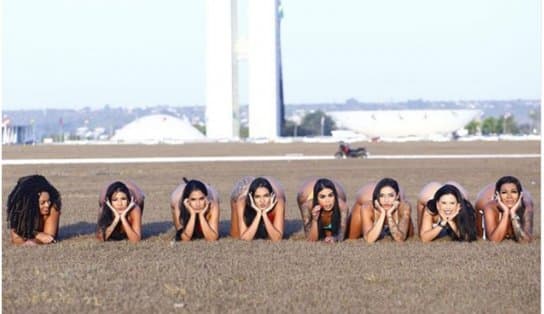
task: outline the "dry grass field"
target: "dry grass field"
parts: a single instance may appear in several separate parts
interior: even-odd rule
[[[105,164],[3,166],[2,181],[3,212],[2,267],[2,309],[4,313],[98,313],[113,311],[121,313],[252,312],[339,313],[396,313],[405,312],[436,313],[540,313],[541,185],[540,158],[504,159],[477,159],[323,160],[319,161]],[[468,190],[472,201],[482,187],[507,174],[517,176],[536,201],[534,241],[526,245],[508,241],[496,244],[481,240],[474,243],[438,241],[423,245],[416,236],[401,245],[386,238],[370,246],[362,239],[333,244],[311,243],[304,240],[300,215],[295,200],[296,191],[304,180],[311,177],[329,177],[340,181],[345,187],[350,205],[358,188],[368,181],[388,176],[398,179],[413,206],[420,188],[429,181],[458,181]],[[3,159],[41,158],[152,157],[303,154],[308,155],[333,155],[337,144],[255,144],[223,143],[215,144],[91,146],[3,146]],[[43,174],[60,190],[63,201],[59,243],[37,247],[13,247],[9,242],[5,219],[5,201],[18,177],[35,173]],[[228,237],[230,222],[229,195],[234,183],[244,175],[268,175],[277,178],[287,190],[286,238],[278,243],[262,240],[246,242]],[[201,240],[171,245],[172,227],[168,196],[184,176],[208,182],[219,190],[221,198],[220,239],[212,243]],[[94,239],[98,194],[103,185],[115,179],[132,179],[146,192],[142,242],[132,245],[126,241],[101,243]],[[365,145],[372,155],[431,154],[540,154],[540,141],[526,142],[376,143],[357,143],[352,146]]]

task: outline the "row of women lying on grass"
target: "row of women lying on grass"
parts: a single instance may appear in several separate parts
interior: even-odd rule
[[[459,241],[472,241],[483,237],[495,242],[511,239],[521,242],[529,242],[532,238],[533,214],[533,202],[531,196],[525,191],[517,177],[506,176],[482,189],[478,195],[474,206],[468,201],[466,190],[454,181],[443,184],[432,182],[423,187],[419,195],[417,203],[417,224],[420,239],[425,242],[445,237]],[[304,182],[297,195],[297,202],[301,213],[306,238],[311,241],[333,242],[362,237],[371,243],[389,236],[396,241],[404,241],[416,233],[411,217],[411,208],[396,180],[388,178],[365,185],[358,192],[355,202],[350,211],[347,205],[345,191],[338,182],[324,178]],[[231,216],[231,236],[245,240],[257,238],[267,238],[276,241],[283,239],[286,201],[285,193],[279,182],[270,177],[243,177],[235,186],[230,196]],[[61,198],[59,192],[41,175],[32,175],[20,179],[8,198],[7,213],[12,243],[29,245],[54,243],[57,236],[61,209]],[[171,194],[172,219],[176,232],[174,241],[188,241],[195,238],[203,238],[211,241],[219,239],[219,194],[209,185],[197,180],[185,179]],[[135,243],[141,239],[142,219],[145,196],[141,189],[130,181],[117,181],[105,187],[99,196],[99,210],[97,226],[97,238],[104,241],[126,239]]]

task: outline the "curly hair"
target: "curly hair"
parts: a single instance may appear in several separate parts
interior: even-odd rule
[[[15,233],[26,239],[33,238],[38,231],[40,218],[39,205],[39,193],[46,192],[50,195],[51,206],[60,211],[62,205],[60,193],[43,175],[32,175],[19,178],[16,185],[10,193],[7,202],[7,220],[9,228],[14,229]]]

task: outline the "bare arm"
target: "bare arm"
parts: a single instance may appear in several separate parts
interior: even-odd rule
[[[423,211],[422,224],[420,231],[420,237],[423,242],[429,242],[433,240],[439,235],[443,228],[442,226],[438,224],[434,226],[433,225],[433,217],[427,210]]]
[[[125,215],[121,215],[121,222],[126,234],[129,241],[133,243],[138,243],[141,239],[141,210],[137,204],[128,214],[132,218],[130,223]]]
[[[206,215],[204,211],[199,213],[199,222],[205,239],[209,241],[214,241],[218,239],[219,212],[219,205],[217,201],[211,200],[209,209],[210,211],[209,219],[210,220],[206,219]]]
[[[362,206],[363,236],[365,240],[369,243],[374,243],[378,238],[382,230],[385,219],[385,212],[381,212],[379,216],[375,221],[373,217],[374,215],[374,208],[369,204],[367,203]]]
[[[262,215],[265,228],[269,236],[272,241],[278,241],[282,239],[284,230],[285,200],[283,198],[279,198],[273,209],[275,211],[274,222],[271,222],[267,214]]]
[[[387,214],[387,219],[391,234],[394,240],[398,242],[402,242],[406,240],[410,221],[411,208],[409,204],[405,202],[401,202],[398,209],[399,213],[399,219],[398,223],[394,220],[391,214]]]
[[[499,211],[495,201],[490,201],[484,208],[484,215],[486,230],[486,235],[489,240],[495,242],[499,242],[503,240],[507,234],[510,217],[509,216],[508,211],[504,212],[499,220]]]

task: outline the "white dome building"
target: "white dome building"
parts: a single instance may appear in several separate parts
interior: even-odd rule
[[[327,112],[335,120],[337,127],[351,130],[371,138],[375,137],[388,138],[411,137],[430,137],[438,135],[451,135],[452,132],[462,129],[472,120],[479,117],[481,113],[479,110],[462,109],[460,110],[441,110],[389,110],[357,111],[339,111]]]
[[[187,122],[178,118],[168,115],[158,114],[143,117],[131,122],[120,129],[116,130],[115,134],[110,140],[115,142],[126,143],[178,143],[188,141],[194,141],[203,140],[207,137]]]

